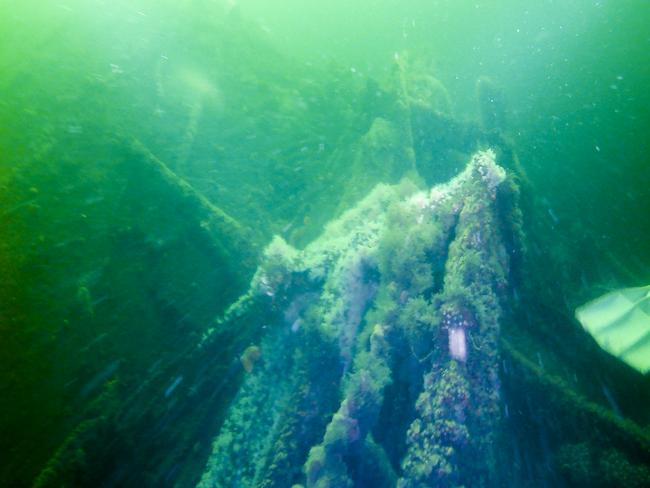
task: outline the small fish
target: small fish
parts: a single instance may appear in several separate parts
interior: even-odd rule
[[[91,304],[92,307],[96,307],[97,305],[102,303],[108,299],[109,297],[108,295],[104,295],[92,301]]]
[[[87,205],[91,205],[97,203],[98,203],[104,200],[104,196],[102,195],[95,195],[97,196],[92,196],[85,199],[84,203]]]
[[[165,398],[168,398],[181,383],[184,379],[182,375],[176,378],[165,391],[165,395],[164,393]]]
[[[106,332],[101,334],[90,342],[84,348],[80,349],[80,352],[85,352],[95,345],[104,340],[108,335]]]
[[[302,323],[302,322],[301,318],[297,318],[293,323],[291,327],[291,331],[295,333],[296,332],[298,331]]]
[[[609,389],[603,384],[601,384],[603,393],[615,415],[619,418],[622,418],[621,410],[613,395]]]
[[[153,365],[149,367],[149,368],[148,372],[151,373],[155,371],[161,363],[162,361],[162,359],[157,359],[159,360],[155,361]]]
[[[34,199],[32,199],[18,204],[8,209],[3,212],[2,216],[5,216],[10,214],[20,209],[25,207],[32,206],[38,200]]]
[[[103,384],[112,376],[117,372],[122,361],[118,359],[109,364],[106,368],[99,373],[93,377],[93,379],[84,386],[80,393],[82,397],[86,397],[92,393],[95,389]]]

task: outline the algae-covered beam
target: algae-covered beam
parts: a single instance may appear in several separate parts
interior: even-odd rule
[[[542,368],[529,359],[506,339],[501,337],[500,344],[501,353],[515,366],[511,374],[505,377],[512,391],[527,392],[534,397],[533,405],[562,413],[555,418],[564,420],[557,425],[559,429],[583,426],[597,436],[601,436],[608,440],[608,445],[616,447],[632,458],[645,464],[650,463],[650,436],[633,421],[618,417],[614,413],[582,396],[560,378],[544,372]]]
[[[102,483],[114,485],[164,485],[174,479],[185,480],[180,484],[189,485],[202,450],[210,446],[201,439],[216,432],[244,370],[239,357],[248,344],[242,344],[240,337],[251,337],[241,319],[236,324],[224,323],[217,340],[198,348],[198,339],[213,316],[221,314],[243,291],[255,265],[256,249],[252,232],[208,200],[157,158],[140,141],[120,139],[112,145],[111,159],[117,162],[109,183],[122,190],[105,228],[111,248],[101,285],[114,305],[103,327],[113,327],[134,343],[140,343],[145,329],[152,339],[134,352],[144,358],[129,356],[122,345],[109,367],[89,380],[93,389],[93,400],[78,408],[78,424],[44,467],[35,486],[95,486]],[[89,390],[88,386],[79,393],[83,399]]]
[[[176,216],[189,220],[188,224],[194,225],[201,234],[205,234],[220,256],[236,264],[239,270],[253,270],[257,253],[257,247],[251,231],[210,201],[185,180],[174,172],[137,139],[133,139],[128,146],[141,167],[135,169],[141,180],[133,183],[137,184],[146,180],[148,186],[152,186],[152,180],[162,186],[162,190],[172,195]]]

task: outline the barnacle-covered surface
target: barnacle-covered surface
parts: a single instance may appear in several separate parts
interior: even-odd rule
[[[397,480],[398,486],[458,485],[485,486],[496,481],[494,443],[500,417],[500,391],[498,373],[499,324],[508,288],[510,252],[502,233],[516,224],[499,214],[497,202],[506,173],[496,162],[493,151],[476,152],[464,171],[450,182],[422,192],[406,181],[399,186],[380,185],[354,208],[327,226],[320,237],[300,252],[276,237],[266,250],[247,296],[251,301],[237,303],[234,307],[250,307],[254,301],[273,311],[271,322],[259,324],[262,359],[247,376],[213,445],[214,449],[199,486],[289,486],[295,482],[313,486],[389,486]],[[394,424],[390,435],[374,432],[387,423]],[[402,392],[404,396],[385,395],[389,386]]]

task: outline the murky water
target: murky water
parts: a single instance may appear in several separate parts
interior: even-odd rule
[[[650,284],[650,111],[650,11],[643,1],[389,1],[204,0],[168,1],[0,1],[0,449],[2,486],[647,486],[650,482],[650,384],[641,358],[585,332],[574,309],[606,293]],[[600,318],[616,313],[620,341],[641,349],[647,341],[645,300],[635,291],[636,301],[626,309],[599,306]]]

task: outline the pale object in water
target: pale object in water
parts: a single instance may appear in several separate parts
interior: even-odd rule
[[[449,342],[449,353],[452,358],[462,362],[466,360],[467,355],[465,335],[465,329],[458,327],[453,327],[449,329],[449,334],[448,338]]]
[[[650,286],[622,289],[608,293],[576,309],[575,315],[586,331],[590,333],[602,349],[608,352],[643,374],[650,372]]]

